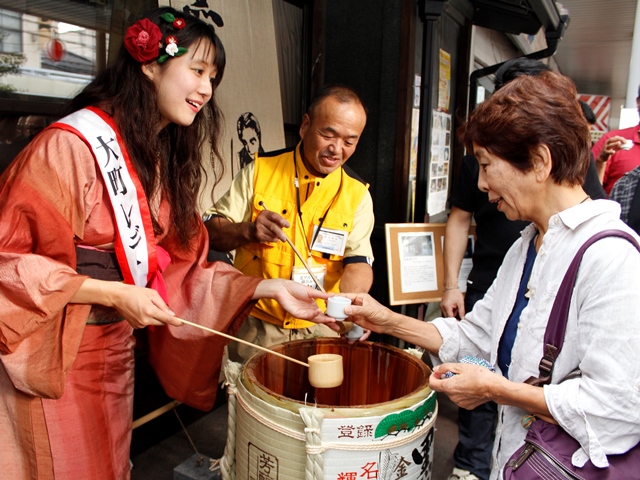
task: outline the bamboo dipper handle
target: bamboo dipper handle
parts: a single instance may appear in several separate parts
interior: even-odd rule
[[[232,336],[203,326],[195,323],[178,318],[179,321],[183,323],[209,332],[243,344],[247,345],[256,349],[261,350],[267,353],[272,354],[301,365],[309,368],[309,364],[288,356],[281,354],[277,352]]]
[[[305,268],[312,278],[318,287],[323,293],[327,293],[321,284],[312,271],[310,267],[305,260],[299,251],[287,235],[283,232],[286,241],[291,247],[297,256],[303,264]],[[269,211],[265,203],[261,200],[260,204],[265,210]]]

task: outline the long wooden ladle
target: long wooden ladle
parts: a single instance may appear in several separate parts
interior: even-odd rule
[[[310,267],[301,254],[295,245],[283,231],[283,234],[286,241],[290,246],[296,255],[302,263],[307,271],[308,272],[320,291],[327,293],[326,291],[315,275],[312,271]],[[353,326],[353,322],[339,322],[340,329],[339,333],[340,335],[347,334]],[[260,201],[258,205],[262,206],[265,211],[270,211],[264,201]]]
[[[177,318],[180,322],[243,344],[309,368],[309,383],[316,388],[332,388],[341,385],[343,380],[343,371],[342,356],[337,354],[320,354],[309,356],[307,363],[261,346],[249,342],[201,325],[183,319]]]
[[[323,293],[327,293],[323,286],[316,277],[312,271],[310,267],[294,244],[289,238],[283,231],[283,234],[286,241],[290,246],[293,250],[302,263],[309,274],[316,284],[319,290],[323,292]],[[267,207],[264,201],[260,201],[259,205],[263,207],[265,211],[271,211]]]

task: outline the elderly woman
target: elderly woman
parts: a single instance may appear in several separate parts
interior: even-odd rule
[[[435,367],[429,383],[434,390],[446,393],[459,406],[470,409],[491,399],[500,405],[494,448],[491,478],[498,478],[508,458],[523,444],[526,432],[520,421],[531,414],[559,425],[580,443],[581,448],[572,456],[573,465],[582,466],[590,459],[596,467],[608,466],[607,455],[626,452],[640,441],[640,363],[637,356],[640,346],[640,254],[629,241],[609,236],[590,247],[583,256],[571,302],[564,346],[556,362],[551,385],[542,388],[522,383],[531,376],[538,376],[538,365],[543,353],[542,342],[549,315],[562,278],[579,247],[595,233],[609,228],[633,232],[619,219],[620,207],[609,200],[592,201],[581,187],[589,161],[589,131],[577,101],[575,85],[565,77],[549,72],[536,77],[524,76],[512,81],[479,106],[459,133],[468,149],[472,149],[480,164],[479,186],[508,218],[532,221],[509,251],[493,285],[484,297],[464,319],[439,318],[429,324],[392,312],[365,294],[349,294],[354,303],[344,311],[364,328],[391,335],[425,348],[433,357]],[[495,367],[497,374],[482,366],[455,362],[467,355],[483,358]],[[559,382],[578,366],[583,376]],[[458,374],[448,378],[442,375],[449,371]]]

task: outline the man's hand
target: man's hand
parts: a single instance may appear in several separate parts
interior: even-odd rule
[[[626,138],[619,136],[612,136],[606,140],[600,153],[596,161],[599,162],[607,162],[613,154],[620,150],[627,140]]]
[[[232,222],[223,217],[215,216],[204,223],[208,231],[211,247],[217,251],[226,252],[230,251],[251,243],[257,243],[285,241],[285,235],[282,229],[290,227],[289,222],[275,212],[263,210],[259,214],[254,222],[249,221],[237,223]]]
[[[253,223],[253,242],[258,243],[273,242],[286,241],[286,237],[282,229],[291,227],[290,226],[289,222],[277,213],[267,210],[262,210]]]
[[[444,291],[440,305],[441,310],[444,316],[462,319],[465,315],[464,296],[459,288],[452,288]]]

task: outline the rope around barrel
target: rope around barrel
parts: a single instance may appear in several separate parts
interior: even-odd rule
[[[315,408],[300,408],[299,412],[301,417],[307,428],[304,429],[307,447],[322,447],[321,427],[324,416],[324,412]],[[321,450],[311,453],[307,448],[307,459],[305,467],[305,480],[321,480],[324,476],[324,460]]]
[[[327,442],[325,443],[320,440],[319,444],[315,445],[309,445],[306,441],[306,433],[302,433],[282,426],[266,418],[258,412],[253,409],[239,394],[235,396],[236,401],[243,409],[246,412],[258,422],[277,432],[301,442],[305,442],[305,448],[308,455],[314,455],[323,453],[328,450],[355,451],[369,451],[385,449],[389,449],[409,443],[426,433],[431,427],[437,417],[437,404],[430,420],[422,425],[417,427],[407,435],[399,439],[391,440],[384,440],[379,443],[351,443],[347,444]],[[320,426],[309,425],[305,430],[310,429],[310,433],[315,433],[314,430],[317,429],[319,434]],[[301,407],[302,410],[310,407]],[[312,410],[317,410],[317,408],[312,408]]]
[[[226,380],[225,384],[227,388],[228,424],[228,431],[224,454],[220,462],[220,468],[223,480],[235,480],[235,464],[236,442],[236,412],[237,390],[237,382],[241,371],[242,365],[239,363],[228,361],[224,367],[224,372]]]

